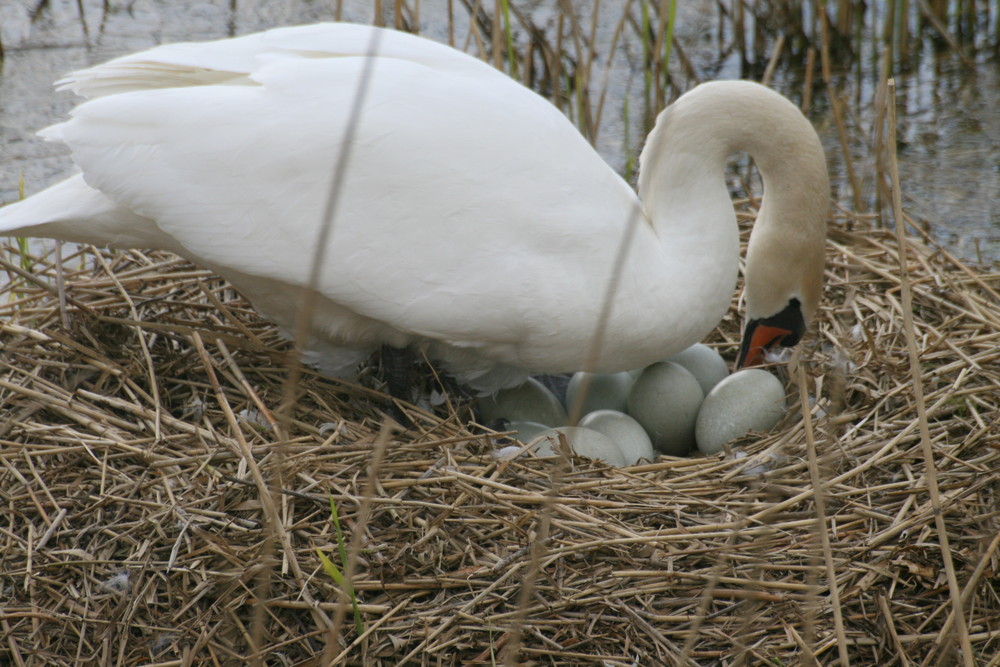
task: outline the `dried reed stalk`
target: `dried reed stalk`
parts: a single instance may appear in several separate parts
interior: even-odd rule
[[[923,389],[923,379],[915,337],[912,296],[909,271],[905,254],[900,253],[900,278],[903,324],[912,380],[913,397],[919,426],[921,447],[926,468],[926,480],[948,584],[953,614],[957,621],[959,639],[961,643],[963,663],[968,667],[973,665],[973,656],[949,543],[948,536],[942,513],[934,451],[931,441]],[[895,85],[893,79],[887,82],[887,152],[892,195],[892,210],[894,214],[897,240],[900,248],[905,247],[905,223],[902,217],[902,205],[901,188],[895,149],[896,140]]]

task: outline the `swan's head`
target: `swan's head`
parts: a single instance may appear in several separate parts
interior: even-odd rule
[[[817,309],[822,287],[825,239],[830,193],[824,148],[811,123],[791,101],[764,86],[746,81],[718,81],[700,84],[661,113],[641,155],[639,190],[647,210],[670,210],[681,200],[705,218],[732,220],[729,195],[720,184],[710,191],[711,172],[724,170],[725,158],[732,152],[748,152],[756,162],[763,184],[763,198],[748,248],[745,277],[746,328],[736,368],[760,364],[768,348],[793,345],[801,339]]]
[[[798,343],[804,334],[807,327],[801,304],[797,297],[792,297],[786,307],[772,317],[748,319],[745,327],[738,359],[736,365],[737,369],[758,365],[764,362],[766,352],[777,346],[790,347]]]
[[[756,225],[752,234],[747,256],[744,296],[746,319],[737,368],[758,365],[764,361],[765,352],[778,346],[791,347],[799,342],[816,313],[821,295],[824,267],[825,222],[828,203],[828,189],[817,195],[816,203],[799,211],[808,218],[800,226],[781,225],[780,229],[767,225]],[[769,212],[762,206],[759,218]]]
[[[747,253],[744,295],[746,322],[737,368],[761,364],[766,351],[777,346],[792,346],[801,339],[818,308],[823,283],[826,225],[829,209],[830,190],[824,151],[815,130],[795,106],[780,97],[769,109],[774,124],[769,132],[759,134],[748,142],[747,150],[755,157],[763,182],[764,198],[752,231]]]

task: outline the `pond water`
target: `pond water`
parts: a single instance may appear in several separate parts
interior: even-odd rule
[[[144,0],[3,0],[0,4],[0,40],[4,48],[0,84],[0,202],[16,200],[20,176],[29,195],[66,175],[71,167],[64,148],[38,140],[33,132],[62,118],[76,100],[70,93],[55,93],[50,84],[67,72],[164,42],[220,38],[278,26],[330,20],[339,12],[343,19],[371,23],[374,3],[348,0],[224,0],[206,1]],[[964,258],[996,264],[1000,255],[1000,115],[1000,61],[985,50],[969,66],[949,50],[938,51],[929,46],[919,52],[910,71],[896,77],[899,88],[899,157],[905,205],[911,216],[925,223],[935,236]],[[594,142],[601,154],[620,172],[641,145],[642,126],[637,120],[643,97],[642,57],[634,22],[616,42],[616,30],[623,3],[604,3],[595,30],[595,63],[590,76],[594,88],[606,91]],[[724,48],[732,30],[721,20],[717,2],[699,0],[680,3],[675,33],[685,60],[671,59],[671,74],[678,80],[741,77],[741,59],[737,51]],[[874,40],[850,63],[836,61],[836,80],[846,102],[850,151],[864,210],[873,209],[875,164],[872,149],[878,53]],[[458,46],[475,54],[478,45],[470,35],[469,6],[494,7],[494,2],[426,1],[419,3],[419,15],[405,11],[402,16],[426,35],[447,43],[451,34]],[[848,210],[855,210],[854,197],[836,128],[823,95],[818,94],[811,116],[827,147],[837,197]],[[513,1],[512,6],[554,41],[560,14],[556,0]],[[793,66],[777,69],[773,85],[797,101],[801,98],[802,73]],[[393,0],[384,0],[384,22],[391,26],[397,17]],[[627,137],[625,110],[631,106],[633,118]],[[528,38],[515,28],[514,41],[523,44]],[[640,17],[638,0],[632,3],[632,17]],[[590,16],[583,16],[580,25],[590,30]],[[996,14],[998,2],[985,3]]]

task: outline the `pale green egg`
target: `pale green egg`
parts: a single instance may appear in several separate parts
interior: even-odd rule
[[[606,409],[622,412],[626,410],[629,391],[634,381],[634,377],[627,371],[618,373],[602,374],[581,372],[575,373],[568,384],[566,402],[568,409],[572,410],[579,395],[585,380],[589,378],[589,384],[580,414],[586,414],[597,410]]]
[[[633,465],[643,459],[651,461],[655,458],[654,450],[649,436],[640,424],[633,418],[623,412],[612,410],[597,410],[586,415],[579,421],[579,426],[597,431],[603,434],[613,441],[621,450],[625,460],[625,465]]]
[[[728,366],[721,356],[713,349],[703,344],[698,343],[673,356],[667,360],[681,365],[688,369],[699,382],[705,395],[709,393],[714,386],[729,375]]]
[[[506,431],[515,431],[517,439],[523,443],[527,442],[541,433],[553,427],[552,426],[536,422],[526,421],[512,421],[507,424]]]
[[[673,456],[686,456],[695,446],[695,426],[699,408],[704,397],[700,384],[693,374],[681,365],[671,362],[658,362],[647,367],[635,381],[629,395],[628,413],[645,428],[656,451]]]
[[[550,426],[536,422],[522,421],[517,421],[508,423],[506,430],[516,431],[516,437],[521,443],[526,444],[534,440],[541,434],[551,428]],[[547,439],[544,439],[537,442],[532,448],[537,457],[549,457],[557,454]]]
[[[597,431],[587,428],[564,426],[544,432],[541,436],[550,438],[553,449],[557,447],[559,433],[563,434],[573,452],[580,456],[602,461],[616,467],[622,467],[626,465],[625,457],[618,445],[605,435]]]
[[[484,397],[479,400],[480,416],[484,423],[502,418],[514,422],[534,422],[548,425],[549,427],[565,425],[567,418],[565,410],[556,396],[535,379],[531,379],[517,387],[500,391],[493,395]]]
[[[698,449],[705,454],[715,454],[722,450],[724,444],[751,431],[769,431],[786,413],[785,391],[780,381],[773,374],[761,369],[745,369],[731,375],[717,384],[704,400],[696,423],[696,434]]]

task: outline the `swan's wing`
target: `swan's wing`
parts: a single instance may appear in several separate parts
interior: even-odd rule
[[[458,64],[450,68],[407,57],[380,57],[375,61],[341,190],[337,196],[332,234],[324,253],[320,292],[330,301],[402,331],[464,345],[520,342],[531,336],[584,328],[589,337],[622,229],[638,204],[631,190],[597,155],[553,105],[486,66],[468,65],[466,56],[444,49]],[[319,57],[313,44],[307,54],[258,52],[244,85],[213,84],[139,90],[102,96],[80,105],[70,120],[52,131],[69,145],[87,183],[117,203],[156,223],[185,248],[184,254],[223,273],[237,272],[292,286],[306,284],[335,165],[342,150],[365,57]],[[420,46],[437,57],[437,46],[418,39]],[[368,29],[354,43],[367,45]],[[273,39],[290,37],[276,30]],[[191,68],[199,61],[188,53]]]
[[[185,42],[162,45],[146,51],[126,55],[87,69],[74,72],[55,83],[58,89],[71,91],[88,99],[132,91],[217,84],[253,85],[250,75],[258,69],[261,56],[289,55],[310,58],[353,57],[368,54],[375,44],[380,58],[396,59],[422,64],[440,71],[461,71],[487,76],[503,76],[486,63],[441,44],[406,33],[347,23],[321,23],[312,25],[281,28],[239,37],[206,42]]]

